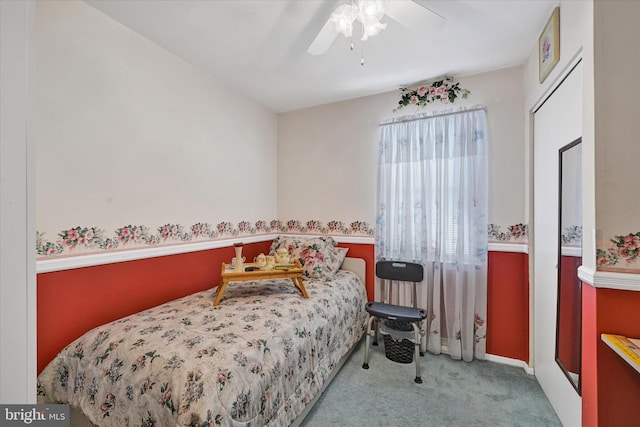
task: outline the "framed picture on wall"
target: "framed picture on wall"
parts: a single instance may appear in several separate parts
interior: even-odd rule
[[[560,29],[559,20],[560,8],[556,7],[553,11],[539,38],[539,80],[541,84],[559,61],[560,57]]]

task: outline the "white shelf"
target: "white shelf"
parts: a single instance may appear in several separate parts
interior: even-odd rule
[[[628,338],[620,335],[606,334],[602,334],[600,338],[624,360],[633,367],[636,371],[640,373],[640,346],[637,345]]]

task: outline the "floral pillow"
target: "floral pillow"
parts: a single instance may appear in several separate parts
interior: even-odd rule
[[[301,238],[280,236],[273,240],[269,253],[274,254],[278,249],[282,247],[286,248],[291,256],[299,260],[303,267],[305,275],[312,278],[331,278],[339,269],[349,249],[336,247],[337,244],[333,238],[328,237]]]

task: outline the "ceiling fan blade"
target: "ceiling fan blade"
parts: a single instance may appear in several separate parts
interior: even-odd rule
[[[412,0],[396,0],[388,2],[388,7],[386,13],[389,17],[413,31],[420,32],[427,32],[441,27],[446,22],[445,18],[435,13]]]
[[[335,28],[334,24],[329,20],[327,20],[324,25],[311,44],[308,48],[307,52],[312,55],[321,55],[325,53],[333,43],[337,37],[338,33]]]

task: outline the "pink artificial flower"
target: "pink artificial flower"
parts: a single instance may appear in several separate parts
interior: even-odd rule
[[[442,86],[441,86],[436,89],[436,95],[441,95],[445,92],[445,88]]]
[[[434,96],[436,93],[436,88],[432,87],[430,87],[429,90],[429,94],[430,96]]]
[[[416,92],[417,92],[418,96],[422,97],[426,95],[429,89],[426,85],[423,85],[419,87],[418,88]]]
[[[418,96],[414,95],[410,97],[410,103],[414,105],[418,103],[419,101],[419,100]]]

